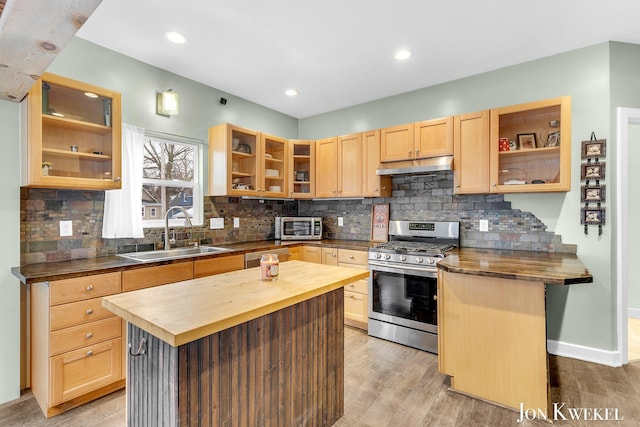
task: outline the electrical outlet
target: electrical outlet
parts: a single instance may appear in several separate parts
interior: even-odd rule
[[[342,217],[338,217],[338,226],[344,226],[344,218]]]
[[[210,218],[210,229],[224,229],[224,218]]]
[[[482,232],[488,232],[488,220],[485,219],[481,219],[479,222],[479,231]]]
[[[72,224],[72,220],[64,220],[66,221],[61,221],[59,222],[60,232],[60,237],[68,237],[73,236]]]
[[[233,224],[234,228],[240,228],[240,218],[236,217],[234,217],[233,220]]]

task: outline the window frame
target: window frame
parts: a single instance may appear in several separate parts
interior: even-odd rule
[[[203,144],[193,141],[187,141],[182,138],[169,135],[164,135],[160,136],[146,133],[145,136],[145,145],[150,141],[158,143],[187,146],[193,149],[194,156],[193,169],[193,181],[170,180],[150,178],[142,178],[142,186],[149,185],[153,185],[170,187],[192,188],[193,204],[191,221],[193,226],[203,226],[203,179],[202,175],[203,165]],[[164,216],[160,215],[153,219],[142,219],[143,229],[156,228],[163,228],[165,224]],[[186,226],[186,220],[179,218],[169,219],[169,227],[182,227]],[[151,209],[158,209],[155,206]],[[165,209],[161,205],[160,209]]]

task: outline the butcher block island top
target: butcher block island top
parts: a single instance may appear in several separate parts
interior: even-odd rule
[[[124,319],[175,347],[182,345],[337,289],[355,281],[368,277],[370,272],[347,267],[341,267],[298,261],[280,262],[278,281],[260,281],[260,267],[237,271],[104,297],[101,304]]]

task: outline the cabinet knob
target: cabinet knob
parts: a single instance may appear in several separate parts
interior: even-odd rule
[[[115,177],[114,181],[116,182],[120,182],[121,181],[121,177]]]
[[[86,291],[89,292],[91,292],[94,288],[94,286],[93,285],[89,285],[86,287]]]
[[[89,315],[93,314],[93,309],[90,308],[86,310],[86,314]]]
[[[455,187],[458,188],[461,186],[458,184],[456,184]]]
[[[415,151],[416,157],[419,153],[419,149],[416,149]]]
[[[433,300],[437,301],[438,297],[437,298],[437,294],[435,295],[433,295]]]
[[[412,153],[412,152],[410,149],[408,152],[408,156],[410,157]]]
[[[92,332],[88,332],[86,335],[87,340],[88,339],[91,339],[93,337],[93,333]]]
[[[336,257],[337,256],[336,253],[332,253],[332,257]]]
[[[350,259],[354,259],[355,257],[352,255],[349,256]]]
[[[494,186],[495,188],[496,184],[495,181],[494,183],[493,181],[492,186]]]
[[[88,357],[93,356],[94,353],[93,350],[88,350],[86,354]]]

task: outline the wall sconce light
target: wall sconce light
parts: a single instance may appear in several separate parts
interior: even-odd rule
[[[163,92],[157,92],[157,114],[167,117],[178,115],[178,106],[179,108],[178,99],[178,94],[171,89]]]

